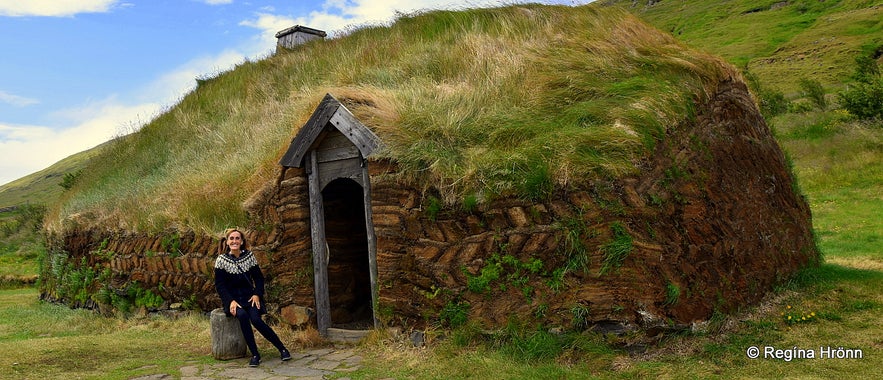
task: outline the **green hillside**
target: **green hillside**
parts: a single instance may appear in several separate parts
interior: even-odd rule
[[[213,232],[226,226],[247,224],[241,204],[274,176],[283,149],[326,93],[335,95],[385,142],[379,156],[393,159],[403,168],[400,180],[435,187],[450,205],[471,197],[480,201],[499,196],[545,197],[555,188],[620,177],[638,171],[637,164],[672,125],[692,114],[692,105],[706,96],[721,79],[739,77],[734,68],[717,58],[687,48],[620,9],[595,5],[581,7],[523,5],[477,10],[429,12],[399,17],[391,26],[364,27],[339,38],[316,42],[254,62],[246,62],[228,72],[200,81],[198,88],[173,108],[130,136],[115,142],[91,162],[77,186],[50,212],[49,229],[77,226],[135,230],[158,230],[173,226]]]
[[[618,4],[689,45],[718,54],[755,76],[763,88],[782,92],[790,103],[789,111],[767,119],[780,143],[793,160],[796,174],[813,211],[814,226],[821,250],[828,255],[827,261],[860,268],[883,270],[883,222],[879,216],[883,211],[883,200],[879,196],[883,191],[883,127],[880,119],[856,122],[834,103],[823,109],[813,106],[801,81],[815,81],[821,84],[829,104],[838,102],[837,93],[853,83],[857,57],[869,57],[883,68],[883,1],[770,1],[742,0],[719,2],[659,1],[649,7],[647,2],[617,1],[606,2]]]
[[[26,204],[33,204],[48,205],[56,202],[63,191],[61,184],[64,180],[66,174],[73,175],[81,170],[91,158],[99,155],[106,143],[93,148],[67,157],[44,169],[0,186],[0,209],[6,209]]]
[[[721,56],[742,69],[746,69],[755,74],[766,87],[781,91],[793,97],[799,90],[799,78],[816,79],[829,89],[840,89],[852,73],[855,58],[883,45],[883,0],[805,0],[789,1],[767,0],[701,1],[655,1],[649,6],[647,1],[615,0],[604,2],[620,5],[661,29],[692,46]]]
[[[0,287],[34,283],[37,276],[37,259],[45,250],[41,233],[46,206],[56,203],[64,191],[62,184],[67,176],[69,182],[73,176],[84,168],[91,158],[99,155],[106,143],[92,149],[72,155],[63,159],[47,168],[0,186]]]

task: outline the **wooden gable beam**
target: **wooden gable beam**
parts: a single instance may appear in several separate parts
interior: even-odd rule
[[[367,157],[380,146],[380,139],[369,129],[355,118],[349,110],[330,94],[326,94],[320,104],[309,119],[292,140],[287,151],[280,161],[280,165],[287,167],[302,167],[306,156],[308,152],[322,135],[328,125],[338,130],[357,147],[363,157]]]

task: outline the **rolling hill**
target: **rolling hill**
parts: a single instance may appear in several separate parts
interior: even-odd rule
[[[795,1],[791,2],[748,0],[721,2],[694,2],[660,1],[648,2],[606,0],[603,4],[621,6],[689,45],[720,55],[740,67],[756,75],[764,86],[787,92],[792,99],[800,96],[797,84],[801,78],[817,79],[832,89],[841,88],[852,71],[852,61],[859,55],[883,45],[882,20],[883,6],[881,1]],[[84,152],[63,160],[48,168],[0,186],[0,208],[26,203],[41,204],[55,204],[61,195],[61,189],[58,185],[65,174],[77,172],[85,166],[88,159],[99,155],[99,146],[91,152]],[[227,219],[242,219],[243,215],[231,215]],[[291,118],[282,110],[278,110],[279,116]]]
[[[604,3],[619,5],[636,14],[658,28],[669,33],[689,45],[723,57],[740,68],[755,74],[764,86],[783,92],[792,98],[800,97],[798,81],[803,78],[816,80],[832,91],[841,89],[854,71],[855,57],[875,52],[878,60],[883,53],[883,2],[876,0],[854,1],[769,1],[747,0],[705,2],[695,1],[648,1],[617,0]]]

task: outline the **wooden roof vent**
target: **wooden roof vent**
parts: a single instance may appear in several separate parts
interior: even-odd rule
[[[282,48],[292,49],[299,45],[315,39],[324,39],[327,35],[325,31],[320,30],[298,25],[282,30],[276,33],[277,43],[276,50],[277,52]]]

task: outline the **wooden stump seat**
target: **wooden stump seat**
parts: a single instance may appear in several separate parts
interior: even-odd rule
[[[247,356],[247,347],[238,320],[232,316],[227,316],[221,308],[216,308],[211,312],[210,317],[211,332],[212,354],[215,359],[222,360],[226,360],[240,358]]]

